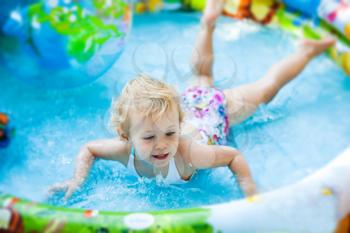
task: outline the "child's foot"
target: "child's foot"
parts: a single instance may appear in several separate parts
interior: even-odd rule
[[[299,48],[300,49],[305,52],[310,56],[313,57],[318,55],[325,51],[327,49],[334,45],[336,41],[333,37],[327,37],[320,40],[305,40],[301,41]]]
[[[207,0],[205,9],[203,14],[202,23],[206,24],[205,25],[205,26],[210,27],[214,26],[216,21],[218,17],[222,14],[223,10],[226,0]]]

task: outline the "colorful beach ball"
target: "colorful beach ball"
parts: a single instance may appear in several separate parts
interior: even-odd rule
[[[27,83],[38,87],[60,89],[76,87],[92,82],[99,77],[113,65],[120,55],[126,42],[127,35],[131,26],[131,6],[129,0],[29,0],[15,1],[5,0],[1,7],[0,16],[0,64],[7,68],[9,74]]]

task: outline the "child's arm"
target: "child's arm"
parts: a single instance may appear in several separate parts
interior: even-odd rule
[[[246,161],[242,155],[239,151],[231,147],[226,146],[210,145],[199,144],[189,139],[183,139],[181,145],[181,149],[186,161],[192,164],[196,168],[200,169],[224,166],[228,166],[232,172],[236,175],[242,189],[247,196],[252,195],[256,193],[256,186],[254,182],[248,165]]]
[[[115,160],[120,162],[125,165],[127,163],[128,153],[131,147],[125,141],[121,141],[117,139],[107,139],[105,140],[99,140],[90,142],[82,147],[77,157],[76,168],[72,179],[62,183],[54,185],[50,190],[50,192],[53,192],[61,190],[66,191],[65,199],[68,199],[73,193],[85,180],[92,165],[95,158],[101,158],[109,160]]]

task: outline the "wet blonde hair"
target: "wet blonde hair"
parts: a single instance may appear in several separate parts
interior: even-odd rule
[[[160,81],[152,78],[144,74],[141,74],[135,79],[128,82],[123,89],[118,99],[114,100],[112,104],[111,115],[110,121],[112,128],[118,132],[121,138],[128,139],[129,135],[130,121],[129,123],[130,115],[130,111],[133,109],[139,113],[146,117],[152,117],[152,119],[159,119],[166,112],[174,107],[179,111],[179,122],[181,123],[183,119],[183,113],[181,109],[179,97],[175,89]]]

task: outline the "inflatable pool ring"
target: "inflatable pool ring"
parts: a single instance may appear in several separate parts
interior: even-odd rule
[[[7,115],[3,113],[0,113],[0,149],[5,148],[10,144],[10,139],[14,132],[14,131],[9,125],[9,119]]]
[[[149,12],[153,13],[159,11],[163,9],[168,10],[177,10],[181,9],[183,5],[185,0],[136,0],[134,4],[134,12],[138,14],[143,14],[141,13]],[[197,5],[192,5],[188,8],[196,9]],[[195,1],[190,2],[194,4]],[[200,3],[204,3],[201,0]]]
[[[292,10],[300,12],[305,15],[309,17],[316,18],[318,17],[318,12],[320,1],[321,0],[283,0],[282,2],[287,6],[288,10]]]
[[[318,39],[328,34],[332,34],[337,40],[336,46],[335,46],[327,51],[331,59],[335,61],[338,65],[342,67],[346,74],[350,77],[350,38],[348,34],[350,19],[350,5],[344,1],[328,0],[324,0],[318,1],[314,0],[313,3],[317,8],[312,10],[308,10],[302,5],[298,7],[298,8],[302,14],[298,13],[289,12],[282,8],[281,8],[276,15],[276,20],[279,25],[286,30],[291,32],[300,37]],[[314,13],[311,18],[306,15],[311,14],[313,11]],[[298,6],[294,6],[295,9]]]
[[[135,13],[139,13],[138,14],[146,12],[155,12],[159,10],[163,7],[163,3],[162,0],[140,0],[135,2],[134,7]]]
[[[2,218],[1,220],[6,223],[7,227],[7,229],[5,229],[5,232],[13,233],[11,232],[18,233],[23,233],[24,231],[23,220],[21,216],[15,209],[9,208],[3,208],[1,209],[0,210],[0,216],[2,216]],[[0,226],[1,227],[0,229],[4,231],[3,227]]]
[[[280,6],[280,2],[273,0],[262,1],[260,0],[242,0],[238,2],[238,6],[234,5],[230,5],[230,1],[226,8],[225,7],[224,13],[227,17],[228,16],[239,19],[251,19],[254,21],[264,25],[270,23],[273,17]]]

